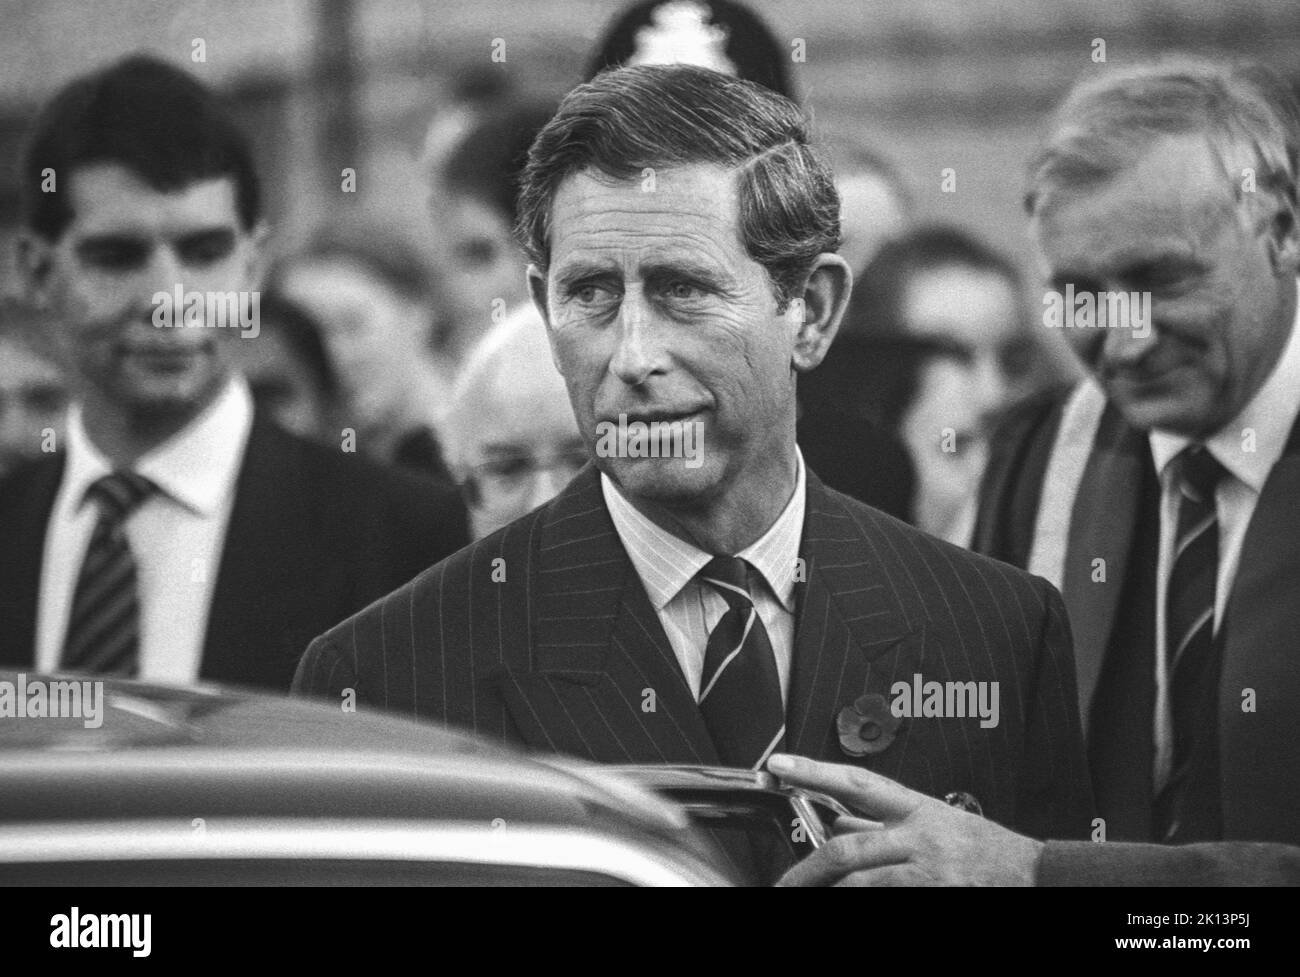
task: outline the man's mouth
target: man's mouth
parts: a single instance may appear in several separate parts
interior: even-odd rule
[[[677,422],[685,422],[697,419],[705,411],[701,406],[696,408],[639,410],[623,412],[601,420],[617,425],[622,420],[629,424],[635,423],[646,424],[665,424]]]
[[[119,358],[134,361],[153,368],[172,370],[188,367],[197,358],[208,355],[211,351],[211,341],[199,343],[178,344],[174,342],[164,343],[136,342],[122,344],[117,350]]]

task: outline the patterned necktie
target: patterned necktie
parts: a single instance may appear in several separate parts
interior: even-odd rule
[[[135,560],[125,533],[125,520],[156,488],[147,478],[128,471],[103,476],[91,485],[86,494],[97,503],[100,513],[88,545],[74,594],[61,666],[62,670],[82,673],[133,676],[138,668],[139,614]]]
[[[1210,840],[1216,833],[1217,783],[1208,784],[1204,766],[1217,762],[1217,700],[1219,665],[1214,629],[1219,543],[1215,488],[1227,470],[1201,445],[1192,445],[1177,456],[1176,483],[1180,489],[1176,543],[1166,599],[1166,658],[1173,741],[1172,760],[1167,770],[1156,771],[1155,826],[1158,838],[1166,843]]]
[[[771,753],[781,747],[785,732],[784,708],[776,662],[767,631],[747,591],[747,563],[739,557],[715,557],[700,573],[700,580],[717,591],[729,607],[707,638],[699,706],[722,761],[726,766],[759,769]]]

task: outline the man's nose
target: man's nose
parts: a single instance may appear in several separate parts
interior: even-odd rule
[[[1010,385],[1006,374],[996,354],[992,354],[979,357],[976,367],[976,392],[978,399],[977,421],[986,422],[1003,409],[1009,397]]]
[[[652,313],[639,289],[629,289],[623,299],[619,312],[617,346],[610,361],[609,370],[623,382],[631,386],[639,386],[661,366],[662,350],[655,341],[655,332]]]
[[[1143,329],[1135,329],[1131,314],[1126,322],[1119,318],[1105,323],[1102,347],[1102,358],[1112,364],[1130,365],[1139,361],[1157,342],[1156,328],[1149,321]]]

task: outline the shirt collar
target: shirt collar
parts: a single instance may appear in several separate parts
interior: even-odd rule
[[[613,523],[656,611],[662,610],[715,556],[663,529],[638,511],[609,477],[601,473],[602,492]],[[738,554],[753,566],[788,613],[793,613],[798,554],[801,541],[806,501],[806,473],[801,453],[796,446],[796,487],[783,511],[761,537]]]
[[[233,491],[252,419],[252,399],[246,381],[235,374],[210,405],[189,425],[141,457],[133,470],[153,482],[163,494],[199,515],[213,516]],[[69,414],[66,486],[76,505],[80,506],[91,483],[112,471],[112,465],[85,432],[81,404],[74,404]]]
[[[1300,409],[1300,278],[1297,283],[1298,296],[1296,316],[1292,323],[1289,338],[1277,362],[1265,382],[1238,416],[1204,442],[1211,454],[1235,477],[1259,495],[1271,470],[1282,454]],[[1157,472],[1162,474],[1175,457],[1191,443],[1192,439],[1166,431],[1153,430],[1150,434],[1151,451]],[[1254,431],[1254,451],[1242,451],[1243,430]]]

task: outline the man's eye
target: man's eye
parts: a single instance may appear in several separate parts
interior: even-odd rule
[[[684,281],[676,281],[668,284],[664,291],[670,299],[687,300],[699,298],[703,295],[703,290],[692,283]]]
[[[492,461],[483,466],[484,473],[497,478],[509,479],[522,477],[528,473],[532,466],[529,458],[522,456],[516,456]]]
[[[88,242],[78,249],[84,264],[107,271],[124,271],[142,267],[148,259],[151,247],[143,242],[125,241],[114,241],[110,242]]]
[[[178,251],[181,262],[188,266],[203,266],[210,265],[225,259],[231,254],[234,248],[233,238],[224,234],[208,235],[179,242]]]
[[[588,283],[579,285],[572,290],[571,295],[576,301],[582,304],[591,305],[607,301],[610,296],[609,291],[600,285]]]
[[[459,260],[463,265],[471,267],[481,267],[491,264],[496,258],[496,247],[490,239],[480,238],[461,242],[456,249],[456,253]]]

